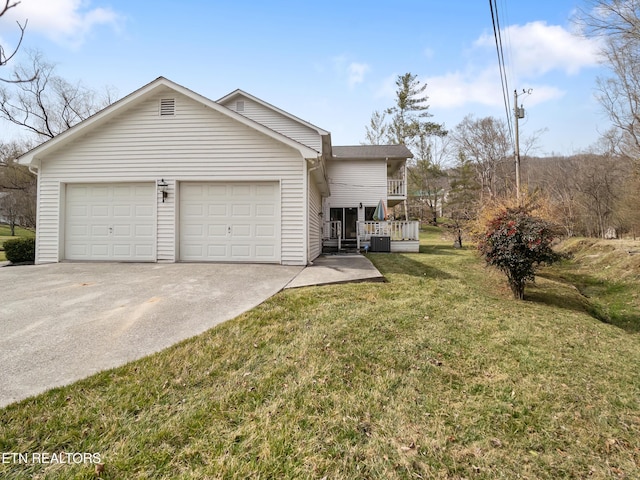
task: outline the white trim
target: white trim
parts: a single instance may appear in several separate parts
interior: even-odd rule
[[[304,254],[303,261],[306,265],[309,263],[309,211],[310,206],[309,193],[309,178],[311,174],[308,164],[305,164],[305,173],[303,181],[303,196],[304,200],[303,219],[303,227],[304,231],[303,242],[303,250]]]

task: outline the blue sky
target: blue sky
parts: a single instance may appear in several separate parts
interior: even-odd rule
[[[109,84],[122,97],[161,75],[215,100],[238,87],[331,132],[335,146],[361,143],[372,112],[393,105],[396,76],[410,71],[426,84],[433,119],[452,129],[467,115],[505,117],[489,3],[481,0],[419,0],[367,1],[351,0],[315,2],[269,0],[202,1],[24,0],[0,20],[0,44],[10,47],[16,38],[15,20],[30,19],[22,50],[39,49],[48,60],[57,64],[57,73],[70,81],[81,80],[95,90]],[[520,125],[524,137],[544,128],[537,154],[574,154],[593,144],[610,125],[595,99],[596,77],[605,73],[598,63],[596,43],[571,35],[576,26],[570,20],[576,9],[585,6],[585,0],[498,0],[498,8],[509,78],[509,91],[533,88],[532,94],[522,99],[527,115]],[[2,123],[3,137],[16,134]]]

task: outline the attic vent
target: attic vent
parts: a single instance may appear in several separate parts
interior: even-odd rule
[[[175,98],[164,98],[160,100],[160,116],[175,116]]]
[[[241,100],[238,100],[236,103],[236,111],[239,112],[244,112],[245,102]]]

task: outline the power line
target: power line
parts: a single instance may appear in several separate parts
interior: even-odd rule
[[[511,139],[513,145],[514,139],[513,127],[511,117],[511,110],[507,75],[504,57],[504,52],[497,5],[495,0],[489,0],[490,9],[498,59],[499,70],[502,88],[503,99],[509,132]]]

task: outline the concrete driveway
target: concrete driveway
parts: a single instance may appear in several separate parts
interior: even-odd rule
[[[67,384],[102,370],[115,367],[158,351],[184,339],[191,337],[256,306],[286,286],[304,268],[275,265],[239,264],[184,264],[62,263],[57,264],[0,268],[0,407],[44,391],[53,387]]]

